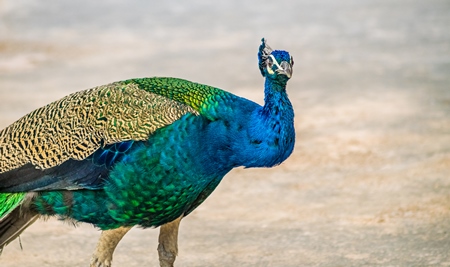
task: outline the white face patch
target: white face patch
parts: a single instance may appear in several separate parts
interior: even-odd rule
[[[269,55],[270,59],[271,58],[274,65],[277,66],[278,69],[283,69],[281,67],[276,60],[273,55]]]
[[[269,55],[267,61],[266,69],[267,69],[268,74],[272,75],[276,72],[275,71],[280,70],[290,78],[291,78],[292,72],[293,58],[291,57],[289,61],[291,61],[289,63],[285,61],[282,62],[281,65],[278,63],[273,55]],[[277,70],[274,71],[273,69],[274,64],[276,66]],[[270,59],[272,61],[269,61],[269,57]],[[282,64],[283,66],[283,67],[281,66]]]

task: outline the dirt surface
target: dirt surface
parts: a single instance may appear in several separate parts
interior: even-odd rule
[[[173,76],[216,86],[262,103],[263,80],[257,67],[256,53],[261,37],[266,37],[273,48],[289,50],[295,59],[294,75],[287,88],[296,112],[297,143],[293,155],[281,166],[271,169],[238,169],[231,172],[207,201],[181,223],[178,266],[450,266],[450,3],[445,0],[418,1],[414,0],[380,1],[341,0],[299,1],[214,1],[62,1],[0,0],[0,127],[4,127],[32,110],[72,92],[132,77]],[[11,243],[0,258],[0,266],[87,266],[100,232],[89,225],[73,226],[51,219],[35,223],[21,236],[22,250],[18,241]],[[133,229],[117,247],[113,266],[157,266],[157,229]]]

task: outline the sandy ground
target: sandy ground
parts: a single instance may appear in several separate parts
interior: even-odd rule
[[[262,103],[263,80],[257,68],[256,54],[260,38],[265,36],[273,48],[289,50],[295,59],[294,76],[287,87],[296,111],[297,142],[293,155],[281,166],[271,169],[238,169],[231,172],[207,201],[182,222],[180,234],[180,255],[175,263],[179,266],[450,266],[450,3],[445,0],[418,1],[414,0],[380,1],[367,0],[275,1],[264,3],[257,1],[167,1],[62,1],[0,0],[0,127],[5,127],[28,112],[72,92],[132,77],[161,76],[179,77],[219,87]],[[0,258],[0,266],[87,266],[100,231],[89,225],[72,226],[52,219],[35,223],[21,237],[23,251],[18,241],[11,243]],[[132,229],[116,250],[113,266],[157,266],[157,229]]]

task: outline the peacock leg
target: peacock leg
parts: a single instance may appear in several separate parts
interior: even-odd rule
[[[161,226],[160,229],[159,241],[158,250],[160,265],[162,267],[172,267],[176,258],[178,251],[178,244],[177,244],[179,224],[183,216],[182,216],[177,219]]]
[[[123,237],[132,227],[119,227],[119,228],[108,230],[102,231],[101,235],[94,253],[91,259],[90,267],[110,267],[112,262],[112,256],[117,245]]]

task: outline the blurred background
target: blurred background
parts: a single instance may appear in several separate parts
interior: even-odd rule
[[[281,166],[271,169],[238,169],[231,172],[205,203],[182,221],[180,233],[178,266],[450,266],[450,2],[446,0],[419,1],[415,0],[356,0],[204,1],[142,1],[0,0],[0,128],[4,128],[27,113],[73,92],[120,80],[138,77],[163,76],[177,77],[218,87],[263,104],[263,80],[257,66],[257,51],[261,38],[265,37],[272,48],[288,50],[295,59],[294,74],[288,85],[288,92],[296,112],[297,143],[293,155]],[[50,218],[36,223],[21,236],[23,251],[18,240],[7,246],[0,258],[0,266],[87,266],[100,232],[89,225],[74,226]],[[157,266],[157,230],[133,229],[119,244],[114,259],[114,266]]]

